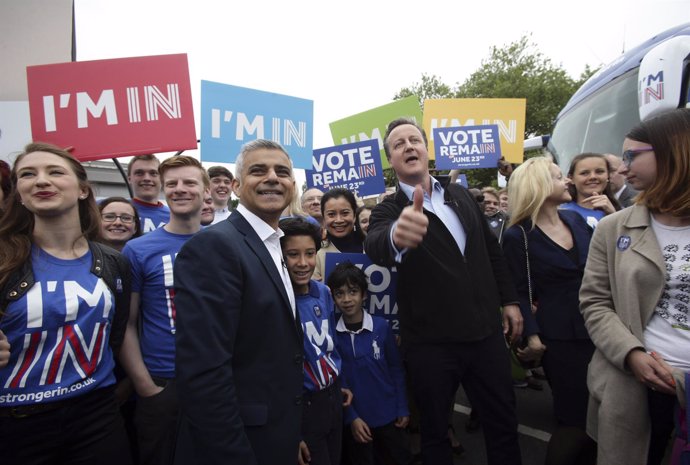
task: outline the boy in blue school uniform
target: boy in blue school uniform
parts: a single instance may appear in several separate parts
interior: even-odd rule
[[[286,218],[279,223],[284,235],[280,239],[284,262],[295,294],[296,306],[304,336],[304,366],[302,436],[298,458],[298,465],[340,465],[342,445],[342,423],[343,407],[350,405],[352,394],[349,390],[341,387],[341,359],[335,345],[334,330],[335,325],[334,304],[328,288],[323,284],[311,279],[316,265],[316,255],[321,243],[320,229],[302,218]]]
[[[345,445],[353,465],[368,465],[388,463],[399,465],[408,465],[412,460],[406,427],[409,421],[409,413],[405,388],[404,371],[394,336],[387,320],[364,311],[362,303],[366,300],[368,285],[366,276],[362,270],[348,261],[337,265],[329,276],[327,282],[336,305],[343,314],[336,326],[336,344],[342,358],[343,377],[354,394],[352,405],[345,410],[345,423],[350,426],[351,435]]]

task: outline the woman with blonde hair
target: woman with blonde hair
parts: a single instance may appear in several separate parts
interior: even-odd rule
[[[644,121],[630,131],[623,142],[623,166],[620,171],[632,187],[641,191],[633,206],[609,216],[600,221],[593,238],[580,294],[582,314],[596,349],[589,368],[590,401],[587,421],[588,431],[599,442],[599,464],[657,464],[661,462],[673,429],[673,411],[678,402],[684,407],[684,373],[690,372],[690,325],[688,321],[690,306],[690,132],[690,109],[678,109]]]
[[[0,439],[9,446],[2,449],[2,465],[86,463],[130,464],[129,449],[115,398],[114,360],[120,348],[129,311],[130,291],[130,269],[128,261],[117,252],[94,241],[98,232],[100,216],[83,166],[66,151],[49,144],[32,143],[17,158],[11,173],[14,189],[10,194],[0,226],[0,332],[5,335],[10,346],[8,363],[0,365]]]
[[[518,356],[525,361],[541,360],[553,397],[553,407],[558,425],[548,445],[546,464],[594,464],[596,460],[596,445],[585,433],[588,393],[586,383],[587,366],[594,350],[580,313],[578,295],[587,256],[592,230],[580,215],[571,211],[559,209],[559,205],[572,199],[568,189],[569,180],[563,176],[558,166],[548,157],[535,157],[526,161],[513,172],[508,189],[510,200],[510,226],[504,235],[503,250],[518,291],[524,323],[523,336],[527,342],[523,349],[518,349]]]

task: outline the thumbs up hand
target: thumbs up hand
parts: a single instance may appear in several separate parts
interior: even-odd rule
[[[10,345],[4,333],[0,330],[0,368],[4,367],[8,364],[10,356]]]
[[[421,185],[416,185],[413,197],[413,204],[404,208],[398,220],[397,225],[393,234],[393,241],[396,247],[400,250],[407,248],[413,249],[417,247],[423,240],[427,232],[428,223],[428,219],[423,212],[423,191]]]

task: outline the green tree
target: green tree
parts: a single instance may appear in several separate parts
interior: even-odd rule
[[[558,113],[581,84],[596,71],[587,65],[577,80],[570,77],[561,65],[556,65],[539,51],[527,34],[516,41],[501,47],[491,46],[489,57],[482,61],[480,67],[467,78],[462,84],[452,87],[442,82],[441,78],[434,75],[422,75],[421,82],[415,83],[398,91],[394,98],[398,99],[411,95],[418,95],[422,107],[424,99],[441,98],[523,98],[527,100],[526,112],[525,137],[550,133],[554,121]],[[465,170],[470,185],[496,185],[496,170],[492,169]]]
[[[441,78],[435,75],[430,75],[422,74],[421,82],[412,84],[410,87],[406,87],[402,89],[394,96],[394,100],[402,99],[414,95],[419,99],[420,106],[423,111],[423,104],[425,99],[430,99],[453,98],[457,91],[441,81]]]
[[[592,74],[592,70],[587,66],[579,79],[574,81],[560,65],[555,65],[552,61],[537,50],[537,46],[525,35],[518,40],[502,47],[493,46],[488,59],[482,61],[481,66],[455,91],[455,97],[462,98],[527,98],[525,137],[550,133],[554,119],[582,82]]]

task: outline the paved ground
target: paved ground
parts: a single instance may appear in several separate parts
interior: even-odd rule
[[[521,449],[523,465],[543,465],[548,441],[555,425],[555,421],[552,415],[550,391],[546,382],[542,381],[544,387],[543,391],[515,388],[516,393]],[[458,393],[456,400],[453,422],[457,436],[465,449],[465,453],[461,457],[456,457],[454,463],[461,465],[479,465],[486,464],[486,453],[482,429],[472,433],[465,432],[465,424],[469,417],[469,411],[467,399],[461,389]],[[418,438],[413,436],[413,449],[417,448]]]

